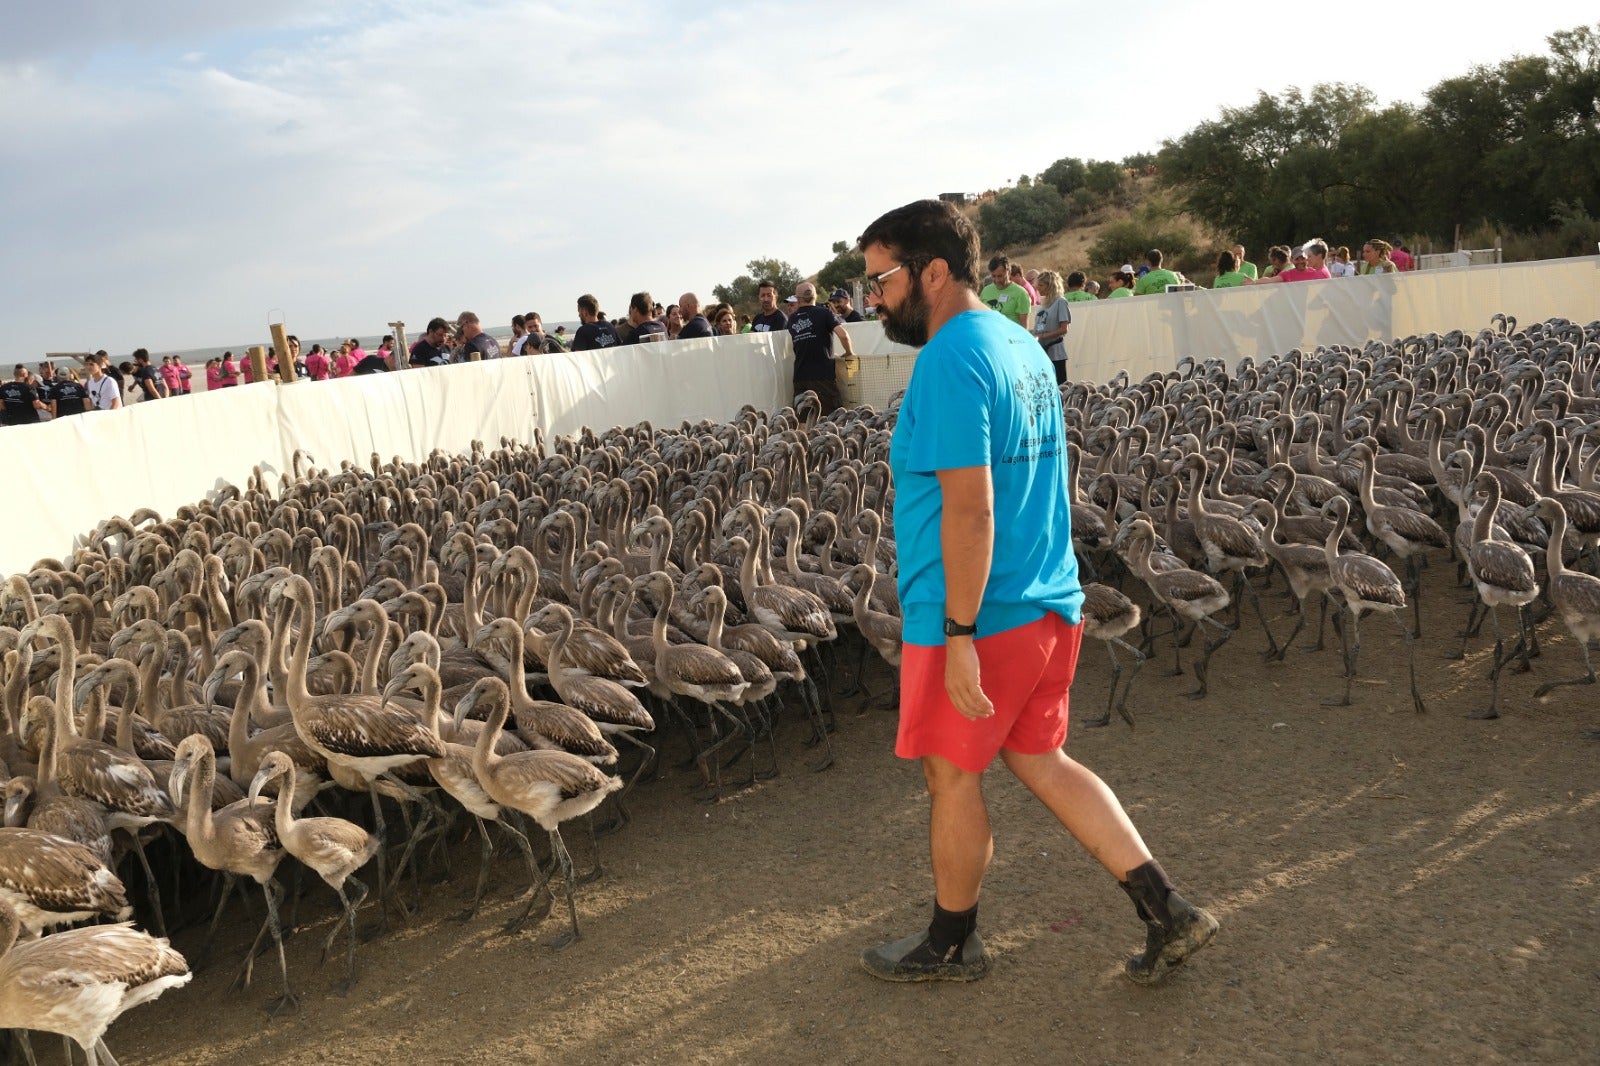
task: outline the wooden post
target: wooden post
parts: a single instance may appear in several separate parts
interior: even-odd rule
[[[55,363],[63,363],[68,359],[74,360],[81,366],[86,364],[87,359],[91,357],[93,353],[87,352],[46,352],[44,358]]]
[[[252,380],[256,382],[265,381],[269,378],[266,359],[267,347],[258,345],[250,347],[246,352],[252,368]]]
[[[398,371],[409,368],[409,351],[405,331],[405,324],[403,320],[398,320],[387,323],[395,339],[395,344],[393,357],[395,364],[393,369]]]
[[[285,321],[270,324],[274,348],[278,356],[278,376],[283,383],[294,383],[296,379],[295,365],[290,352]]]

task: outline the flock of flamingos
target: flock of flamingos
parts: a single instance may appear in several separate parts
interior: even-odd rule
[[[0,780],[6,783],[0,843],[0,1022],[31,1062],[27,1030],[61,1033],[95,1062],[115,1063],[102,1038],[120,1013],[190,981],[189,962],[164,938],[187,893],[212,912],[206,953],[237,885],[262,894],[267,916],[239,970],[245,984],[262,949],[276,952],[283,987],[272,1012],[297,1005],[283,948],[285,877],[313,872],[342,904],[322,946],[325,958],[344,935],[345,986],[355,981],[359,910],[375,890],[375,930],[420,906],[420,876],[458,829],[481,840],[473,914],[494,871],[494,833],[514,843],[530,883],[508,931],[542,921],[564,890],[568,944],[580,936],[575,871],[561,827],[577,819],[594,838],[627,824],[629,800],[670,753],[698,771],[697,798],[708,801],[780,770],[779,729],[796,723],[817,770],[831,762],[835,693],[858,689],[869,654],[898,666],[900,641],[889,451],[896,404],[821,416],[809,393],[792,408],[667,429],[644,424],[555,441],[329,470],[302,463],[274,489],[263,476],[164,518],[148,510],[104,521],[67,559],[43,559],[0,591]],[[1518,322],[1498,314],[1485,329],[1223,363],[1186,361],[1165,375],[1063,386],[1074,540],[1086,586],[1085,634],[1104,642],[1113,676],[1103,713],[1080,725],[1128,719],[1128,692],[1146,658],[1191,647],[1196,698],[1206,695],[1210,663],[1231,639],[1260,623],[1267,657],[1282,658],[1313,613],[1321,649],[1331,607],[1340,661],[1334,701],[1349,702],[1365,627],[1407,648],[1442,612],[1422,610],[1420,567],[1455,562],[1475,595],[1461,650],[1491,622],[1490,699],[1474,716],[1496,716],[1503,668],[1529,669],[1541,635],[1563,627],[1583,654],[1584,675],[1544,679],[1534,694],[1595,681],[1588,644],[1600,637],[1600,323]],[[1271,586],[1292,598],[1293,631],[1276,635],[1259,598]],[[1411,660],[1411,700],[1426,709]]]

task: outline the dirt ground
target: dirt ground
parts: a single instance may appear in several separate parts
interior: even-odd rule
[[[1532,674],[1507,675],[1499,721],[1464,719],[1488,698],[1484,641],[1460,664],[1442,659],[1467,611],[1440,564],[1430,571],[1418,665],[1429,710],[1418,717],[1406,697],[1404,648],[1391,622],[1369,621],[1354,707],[1323,707],[1339,676],[1336,651],[1262,663],[1263,636],[1253,620],[1215,657],[1210,699],[1182,700],[1194,679],[1168,677],[1170,645],[1140,675],[1131,702],[1138,728],[1074,729],[1067,750],[1106,777],[1178,884],[1224,923],[1215,944],[1159,989],[1129,985],[1119,968],[1143,935],[1126,897],[1001,767],[987,782],[998,845],[982,906],[982,925],[996,964],[976,985],[886,986],[858,969],[861,949],[924,925],[932,894],[925,853],[926,801],[917,767],[893,758],[894,714],[843,704],[832,770],[810,774],[796,721],[781,732],[782,775],[707,806],[688,796],[692,776],[674,768],[638,792],[633,825],[602,841],[606,876],[578,890],[584,939],[559,953],[547,942],[566,927],[563,909],[517,937],[501,934],[524,877],[514,852],[500,856],[485,909],[464,926],[452,918],[471,894],[478,846],[463,837],[417,921],[360,948],[361,981],[347,998],[334,995],[341,962],[315,969],[332,893],[313,887],[290,947],[290,975],[305,996],[301,1012],[269,1021],[261,1005],[278,990],[275,963],[264,956],[253,989],[235,994],[227,986],[253,928],[237,910],[211,966],[188,987],[133,1012],[107,1036],[123,1063],[534,1063],[922,1062],[934,1057],[1003,1062],[1600,1062],[1600,772],[1600,744],[1581,737],[1600,723],[1595,689],[1565,688],[1541,705],[1530,695],[1539,682],[1582,672],[1575,645],[1552,619]],[[1108,673],[1104,649],[1089,642],[1074,692],[1076,717],[1103,707]],[[592,853],[579,827],[567,834],[580,868]],[[1265,599],[1280,636],[1288,627],[1275,594]],[[175,942],[192,955],[204,931],[189,928]]]

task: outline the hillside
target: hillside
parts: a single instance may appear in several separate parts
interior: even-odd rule
[[[1071,217],[1066,227],[1032,244],[984,246],[984,256],[1003,253],[1026,268],[1053,269],[1065,276],[1074,270],[1083,270],[1104,284],[1105,276],[1123,262],[1135,261],[1153,243],[1177,260],[1177,268],[1195,277],[1213,275],[1216,253],[1234,242],[1216,234],[1173,204],[1171,194],[1160,189],[1155,176],[1141,175],[1130,179],[1119,195]],[[1114,239],[1108,243],[1124,245],[1122,257],[1114,260],[1093,255],[1096,246],[1109,232]],[[963,212],[977,224],[981,203],[965,205]]]

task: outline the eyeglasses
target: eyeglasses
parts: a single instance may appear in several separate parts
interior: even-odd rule
[[[902,263],[892,268],[879,274],[869,276],[867,290],[870,294],[876,297],[883,295],[883,280],[904,269],[908,264]]]

